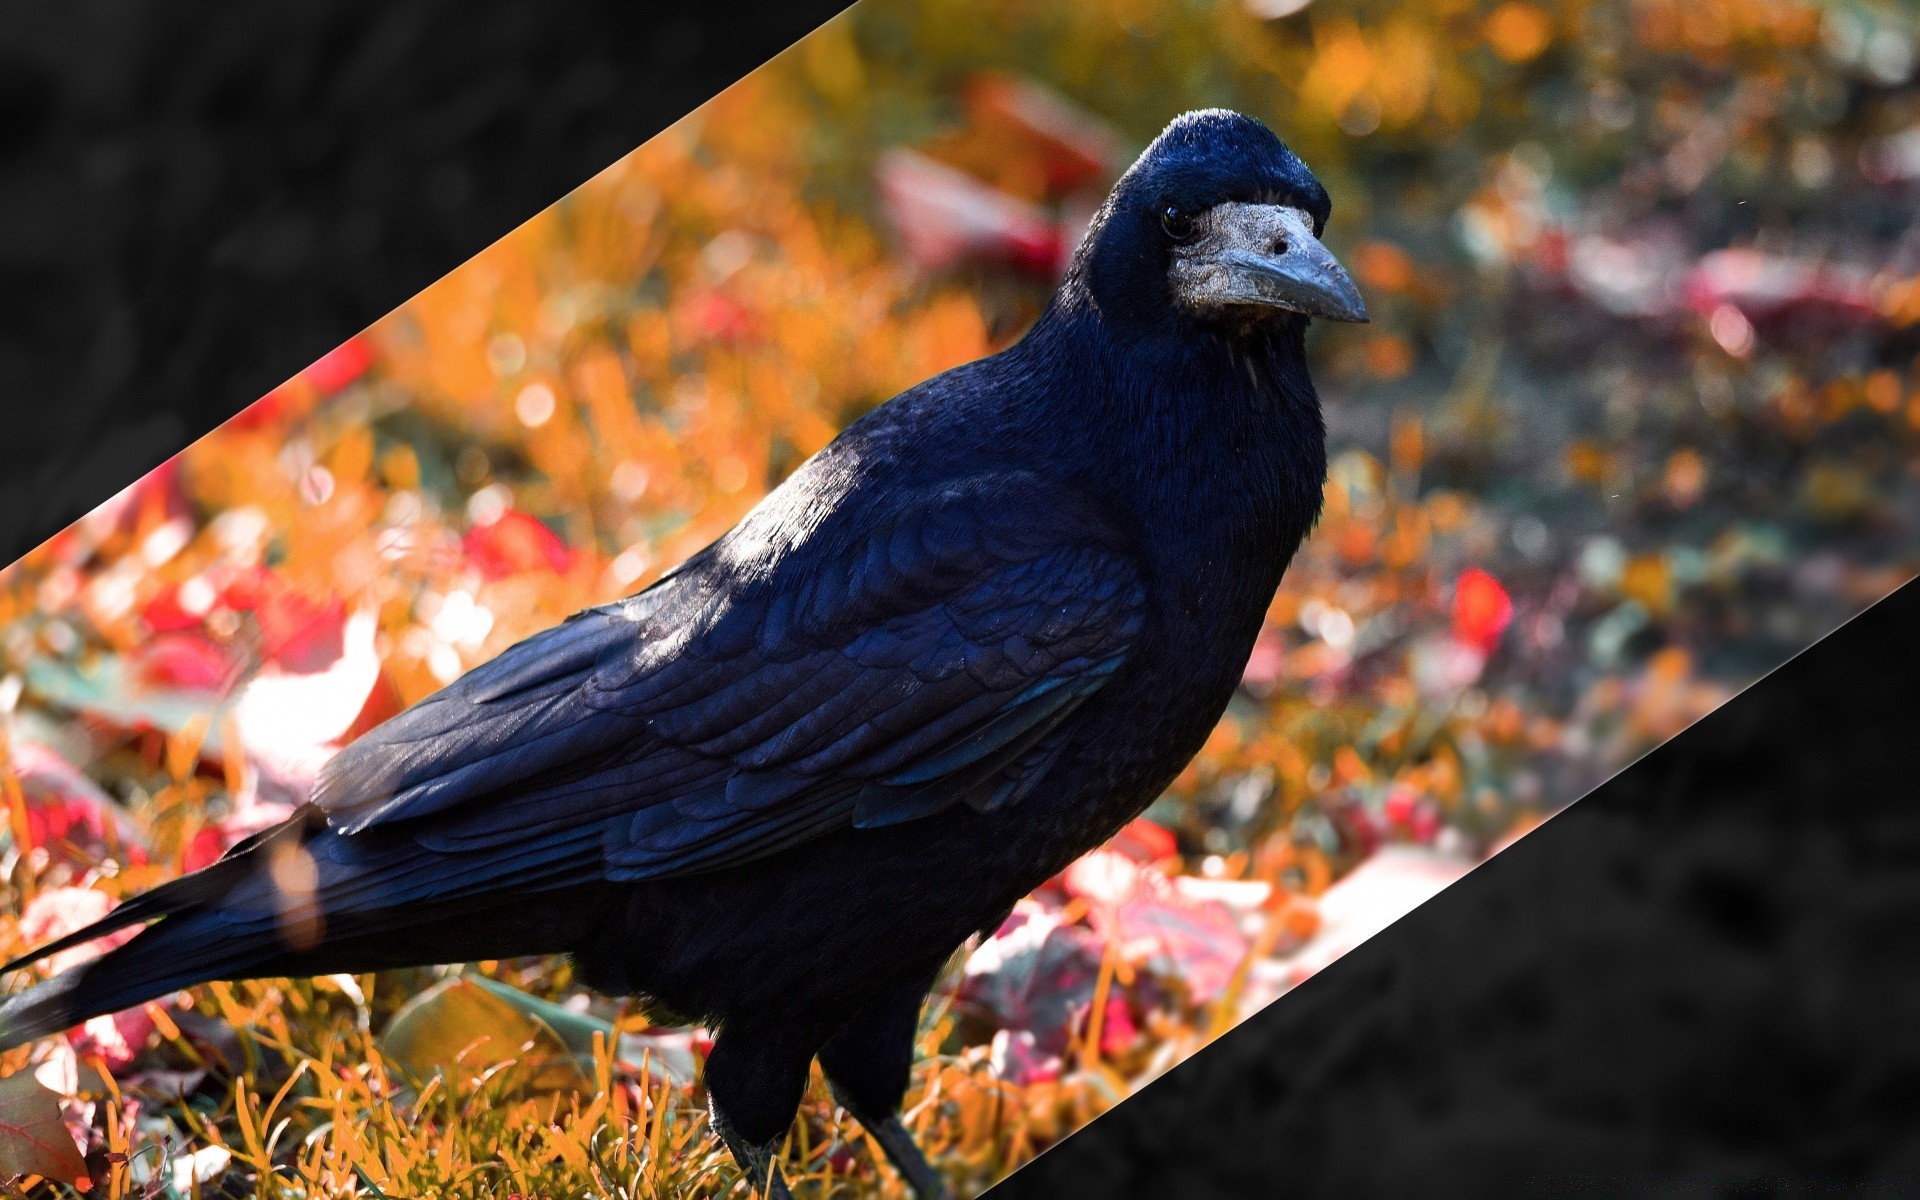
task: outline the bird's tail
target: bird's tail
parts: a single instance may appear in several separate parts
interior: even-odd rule
[[[0,968],[4,973],[134,924],[152,923],[127,943],[8,998],[0,1007],[0,1051],[204,982],[223,979],[297,977],[560,952],[576,946],[599,908],[584,896],[543,891],[433,888],[434,881],[459,880],[461,866],[408,844],[368,857],[329,858],[318,839],[338,839],[310,818],[299,817],[240,845],[209,867],[133,898],[99,921]],[[279,855],[290,845],[317,851],[301,860],[309,893],[303,906],[286,902],[289,869]]]

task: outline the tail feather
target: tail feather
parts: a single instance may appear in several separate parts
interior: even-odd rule
[[[257,868],[256,853],[264,846],[288,839],[306,840],[324,824],[324,817],[315,806],[305,805],[286,821],[254,834],[234,845],[216,862],[203,869],[158,886],[119,905],[100,920],[0,966],[0,975],[8,974],[59,953],[129,927],[193,908],[215,905]]]
[[[304,813],[239,845],[211,866],[131,899],[101,920],[0,968],[8,972],[133,924],[152,923],[124,945],[0,1003],[0,1049],[6,1049],[201,983],[218,979],[295,977],[570,951],[604,910],[594,863],[600,834],[591,828],[542,839],[508,854],[453,856],[434,853],[400,837],[350,845]],[[313,893],[294,901],[275,878],[270,849],[284,837],[308,849]]]
[[[119,1011],[213,977],[203,973],[207,964],[179,954],[178,936],[155,936],[159,925],[103,956],[76,967],[9,998],[0,1008],[0,1049],[9,1049],[67,1029],[96,1016]],[[161,925],[175,924],[170,918]]]
[[[137,924],[142,924],[200,902],[200,894],[206,891],[207,882],[197,874],[171,881],[120,905],[103,918],[77,931],[64,936],[0,966],[0,974],[9,974],[52,956]]]
[[[278,978],[365,972],[428,964],[567,952],[580,943],[602,908],[588,896],[571,893],[541,897],[456,901],[427,912],[412,909],[354,916],[312,948],[292,948],[280,930],[240,931],[217,910],[201,910],[164,917],[124,945],[17,994],[0,1005],[0,1051],[68,1029],[96,1016],[117,1012],[214,979]]]
[[[67,972],[8,999],[0,1008],[0,1049],[10,1049],[62,1031],[89,1018],[83,1016],[69,1019],[69,1014],[80,1011],[85,1003],[76,1003],[73,994],[82,982],[78,970]]]

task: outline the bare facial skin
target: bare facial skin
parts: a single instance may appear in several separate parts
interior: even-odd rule
[[[1366,307],[1350,275],[1312,232],[1311,216],[1291,206],[1229,202],[1218,204],[1194,218],[1192,236],[1176,245],[1168,279],[1176,301],[1198,312],[1219,312],[1244,307],[1275,308],[1343,322],[1368,322]]]

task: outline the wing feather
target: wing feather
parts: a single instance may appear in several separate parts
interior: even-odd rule
[[[335,830],[350,835],[387,828],[428,849],[533,867],[547,846],[556,877],[573,878],[583,846],[593,841],[602,878],[629,879],[707,870],[773,853],[842,826],[875,827],[918,818],[964,800],[986,809],[1025,794],[1052,761],[1047,738],[1124,665],[1144,621],[1144,586],[1134,556],[1082,498],[1025,476],[1000,476],[949,485],[868,525],[868,534],[744,554],[725,538],[646,593],[585,612],[514,647],[351,744],[324,771],[313,798]]]

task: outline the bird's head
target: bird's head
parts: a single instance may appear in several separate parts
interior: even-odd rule
[[[1350,275],[1318,239],[1331,209],[1328,194],[1304,163],[1258,120],[1216,108],[1186,113],[1172,121],[1114,186],[1077,254],[1073,272],[1104,314],[1136,328],[1166,323],[1168,315],[1224,329],[1256,332],[1313,317],[1352,322],[1368,321],[1367,310]]]

